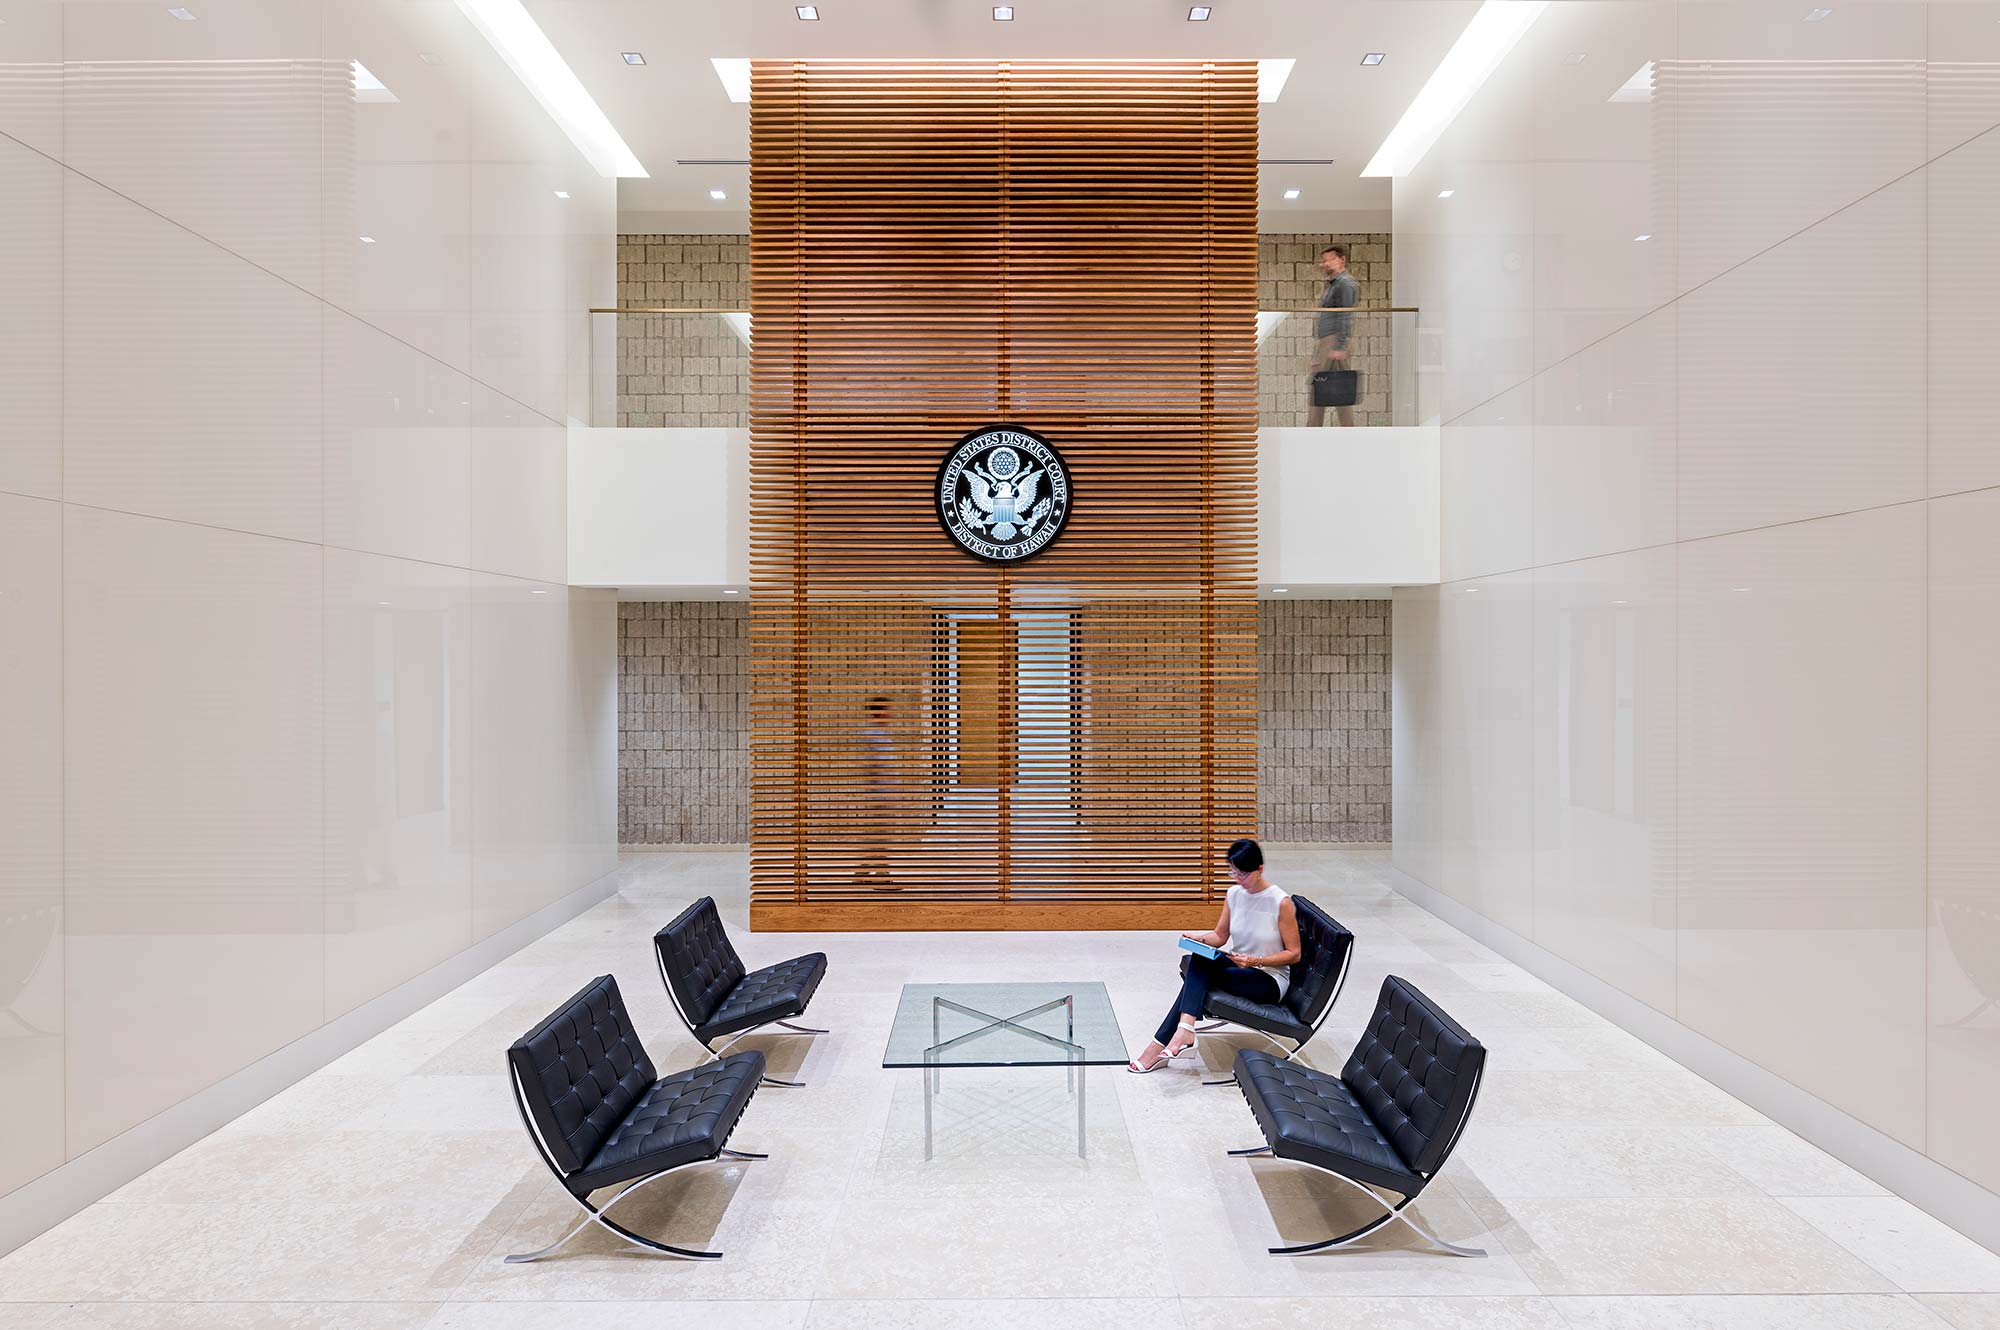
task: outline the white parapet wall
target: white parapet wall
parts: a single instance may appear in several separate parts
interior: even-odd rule
[[[1439,573],[1439,429],[1435,427],[1267,428],[1259,433],[1259,506],[1260,583],[1291,587],[1388,587],[1436,583]]]
[[[672,599],[746,587],[748,578],[748,430],[714,428],[573,428],[569,440],[569,571],[572,585],[621,588]],[[1268,428],[1259,435],[1259,582],[1305,590],[1431,584],[1439,577],[1439,434],[1436,427]]]
[[[656,589],[669,599],[674,591],[692,595],[748,585],[748,430],[735,428],[602,428],[571,426],[569,440],[569,566],[571,583],[582,586]]]

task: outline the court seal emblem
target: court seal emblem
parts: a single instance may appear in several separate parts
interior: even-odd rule
[[[1037,433],[1012,426],[988,426],[964,436],[946,455],[938,471],[935,492],[938,518],[947,535],[964,551],[987,562],[1014,563],[1031,557],[1051,546],[1064,527],[1071,511],[1072,490],[1068,470],[1059,452]]]

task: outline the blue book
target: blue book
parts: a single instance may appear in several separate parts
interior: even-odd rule
[[[1183,936],[1179,941],[1179,948],[1210,959],[1220,959],[1224,953],[1219,949],[1202,942]]]

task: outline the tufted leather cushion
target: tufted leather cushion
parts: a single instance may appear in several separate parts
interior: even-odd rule
[[[714,1009],[707,1022],[696,1025],[695,1036],[704,1043],[732,1033],[803,1012],[826,971],[827,959],[823,953],[811,953],[747,974]]]
[[[1311,1027],[1300,1022],[1286,1003],[1261,1003],[1236,995],[1219,991],[1211,991],[1206,1004],[1206,1011],[1212,1017],[1225,1020],[1253,1029],[1280,1036],[1301,1044],[1312,1035]]]
[[[1301,959],[1290,967],[1290,984],[1282,1002],[1301,1025],[1311,1027],[1334,998],[1355,941],[1351,932],[1303,896],[1292,895],[1300,939]]]
[[[655,945],[675,998],[691,1026],[702,1027],[745,976],[745,969],[728,939],[712,898],[703,896],[654,936]]]
[[[1471,1104],[1473,1093],[1487,1050],[1408,981],[1392,975],[1385,978],[1369,1023],[1342,1071],[1343,1082],[1413,1170],[1427,1176],[1439,1166]]]
[[[644,1092],[629,1114],[613,1129],[582,1171],[564,1181],[576,1195],[714,1156],[720,1151],[763,1076],[764,1058],[761,1052],[747,1051],[664,1078]]]
[[[1422,1188],[1425,1181],[1408,1167],[1396,1148],[1340,1079],[1257,1050],[1240,1050],[1234,1062],[1234,1073],[1274,1155],[1315,1165],[1362,1182],[1390,1188],[1406,1196]]]
[[[538,1026],[509,1046],[509,1059],[537,1128],[556,1165],[567,1175],[584,1166],[655,1082],[655,1070],[630,1024],[615,978],[606,974],[593,980]]]

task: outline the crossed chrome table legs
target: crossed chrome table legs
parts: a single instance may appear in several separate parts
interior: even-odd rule
[[[996,1030],[1006,1029],[1065,1052],[1066,1087],[1077,1103],[1077,1157],[1087,1159],[1086,1106],[1087,1070],[1082,1062],[1086,1051],[1075,1041],[1075,999],[1072,993],[1010,1016],[996,1016],[940,996],[932,997],[932,1045],[925,1050],[922,1068],[926,1162],[934,1158],[933,1101],[941,1089],[941,1071],[947,1064],[942,1057],[947,1051]],[[1026,1027],[1022,1022],[1060,1007],[1065,1010],[1067,1040]],[[945,1009],[985,1022],[975,1029],[949,1039],[941,1039],[941,1014]]]

